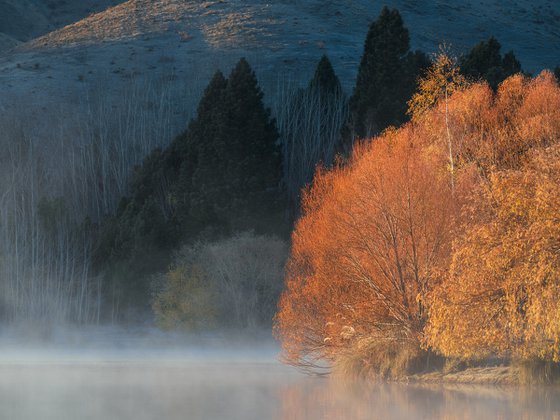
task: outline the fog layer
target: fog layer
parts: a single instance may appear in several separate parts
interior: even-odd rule
[[[204,335],[186,337],[145,330],[126,331],[106,328],[89,331],[85,334],[60,330],[51,330],[48,339],[30,333],[24,337],[4,331],[0,339],[0,417],[13,420],[118,419],[334,419],[433,419],[558,418],[560,414],[560,396],[558,390],[543,388],[512,388],[449,386],[426,387],[402,384],[368,385],[307,376],[277,362],[277,346],[268,336]]]

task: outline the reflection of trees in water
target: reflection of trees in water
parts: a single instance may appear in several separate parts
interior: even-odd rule
[[[452,385],[440,385],[436,386],[393,384],[367,384],[360,382],[339,382],[322,378],[308,378],[307,380],[289,385],[281,390],[281,409],[278,419],[310,418],[359,420],[364,419],[477,419],[560,419],[560,390],[550,387],[511,387]]]

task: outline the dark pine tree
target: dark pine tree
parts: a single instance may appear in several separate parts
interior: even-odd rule
[[[190,124],[186,132],[180,135],[164,150],[156,149],[135,170],[130,182],[129,195],[122,199],[115,215],[106,219],[102,224],[94,253],[95,268],[105,273],[105,301],[119,308],[121,315],[149,307],[151,274],[166,268],[173,250],[187,237],[199,232],[211,220],[209,215],[197,217],[198,203],[191,196],[194,173],[200,159],[206,159],[209,144],[215,136],[216,126],[222,104],[226,81],[222,73],[217,72],[208,85],[199,104],[197,116]]]
[[[314,89],[324,94],[340,94],[342,91],[341,84],[327,55],[323,55],[316,68],[314,75],[309,84],[309,89]]]
[[[216,216],[208,198],[210,185],[207,185],[208,181],[214,178],[219,170],[220,162],[215,152],[217,139],[222,131],[221,125],[223,121],[225,90],[227,86],[227,81],[222,72],[218,71],[214,75],[205,91],[198,108],[196,118],[190,123],[187,132],[171,146],[169,152],[169,159],[178,159],[180,163],[178,178],[173,182],[170,194],[177,207],[175,212],[179,223],[183,228],[184,234],[195,235],[207,225],[217,223]]]
[[[429,61],[423,53],[411,53],[409,33],[405,27],[400,13],[395,9],[384,7],[378,19],[371,24],[365,41],[364,50],[359,69],[355,88],[350,101],[350,120],[344,135],[346,143],[352,141],[355,137],[362,138],[370,137],[380,132],[391,125],[397,126],[406,121],[407,102],[415,90],[417,77]]]
[[[223,236],[235,230],[252,229],[261,232],[284,233],[285,205],[280,187],[282,174],[277,129],[262,101],[263,96],[254,73],[245,59],[241,59],[227,81],[220,71],[212,78],[199,104],[196,118],[190,123],[186,132],[177,137],[165,150],[158,149],[151,153],[132,175],[129,197],[123,198],[115,215],[108,218],[102,225],[94,256],[97,270],[105,273],[105,301],[114,308],[119,307],[121,314],[149,308],[151,275],[168,267],[173,250],[185,242],[192,242],[202,235]]]
[[[522,71],[521,65],[511,50],[502,57],[500,51],[502,46],[493,36],[486,41],[483,41],[471,49],[469,53],[460,58],[460,69],[464,76],[472,80],[486,80],[495,91],[500,83],[508,77]]]
[[[230,74],[225,92],[223,121],[220,125],[221,130],[216,143],[216,153],[221,162],[214,200],[217,205],[216,211],[221,213],[223,218],[229,220],[233,228],[245,227],[261,220],[268,220],[270,215],[279,211],[280,186],[282,177],[282,164],[278,140],[279,136],[275,122],[270,115],[270,110],[265,108],[263,101],[263,95],[254,72],[246,60],[242,58]]]
[[[318,153],[308,164],[311,171],[301,182],[298,186],[298,191],[311,182],[317,163],[328,167],[334,163],[336,153],[342,150],[342,136],[340,130],[336,129],[338,125],[335,121],[348,113],[348,101],[342,89],[340,82],[328,57],[323,55],[317,66],[313,77],[310,81],[307,90],[302,92],[298,99],[300,103],[304,99],[313,103],[319,103],[319,121],[312,124],[319,127],[316,140],[322,145],[317,151]],[[296,103],[296,114],[303,119],[308,119],[313,111],[300,105],[299,110]],[[303,159],[307,153],[302,151],[295,153]],[[301,133],[302,136],[308,136],[308,133]],[[297,126],[304,125],[302,120]],[[300,139],[305,143],[309,139]]]
[[[206,140],[212,138],[216,120],[216,110],[222,103],[226,82],[222,74],[217,71],[205,91],[198,107],[197,117],[190,123],[186,132],[176,137],[166,150],[156,149],[146,158],[141,166],[137,167],[131,179],[129,196],[122,199],[113,222],[107,225],[101,236],[97,254],[104,260],[130,258],[133,249],[137,249],[140,244],[147,247],[154,247],[165,250],[176,246],[184,233],[181,225],[185,223],[184,213],[189,210],[189,192],[192,181],[192,177],[201,153],[205,152]]]

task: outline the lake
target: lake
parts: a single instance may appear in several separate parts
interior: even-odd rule
[[[64,346],[45,345],[41,348],[22,345],[0,345],[0,418],[12,420],[78,420],[101,419],[105,420],[240,419],[348,419],[560,419],[560,394],[556,388],[441,386],[419,386],[399,384],[382,385],[340,382],[332,379],[307,376],[278,362],[276,346],[271,342],[261,346],[253,343],[244,350],[242,341],[230,346],[224,340],[184,348],[185,343],[169,345],[160,336],[150,340],[147,347],[145,337],[141,340],[90,346],[78,341]]]

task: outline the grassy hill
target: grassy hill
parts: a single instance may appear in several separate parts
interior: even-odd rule
[[[31,95],[33,104],[43,107],[65,103],[74,105],[89,88],[119,98],[132,82],[165,88],[183,103],[185,109],[192,109],[210,76],[218,67],[227,71],[240,56],[247,57],[257,72],[269,100],[282,83],[306,83],[321,55],[328,53],[346,91],[352,89],[369,22],[376,18],[384,4],[399,8],[410,31],[413,47],[432,53],[441,42],[447,42],[459,53],[494,34],[506,50],[513,49],[527,71],[537,72],[544,68],[558,65],[560,54],[560,3],[554,0],[513,0],[506,5],[500,0],[477,1],[473,0],[453,1],[388,0],[382,3],[369,0],[208,0],[130,0],[122,3],[117,0],[0,0],[0,45],[12,46],[32,38],[0,56],[0,109],[12,107],[14,103],[26,103]],[[88,17],[41,36],[34,37],[82,16]],[[104,11],[86,16],[95,9]]]
[[[29,40],[77,21],[93,13],[102,11],[123,1],[121,0],[0,0],[0,52],[8,50],[14,46],[14,42],[7,42],[6,38],[21,42]]]

